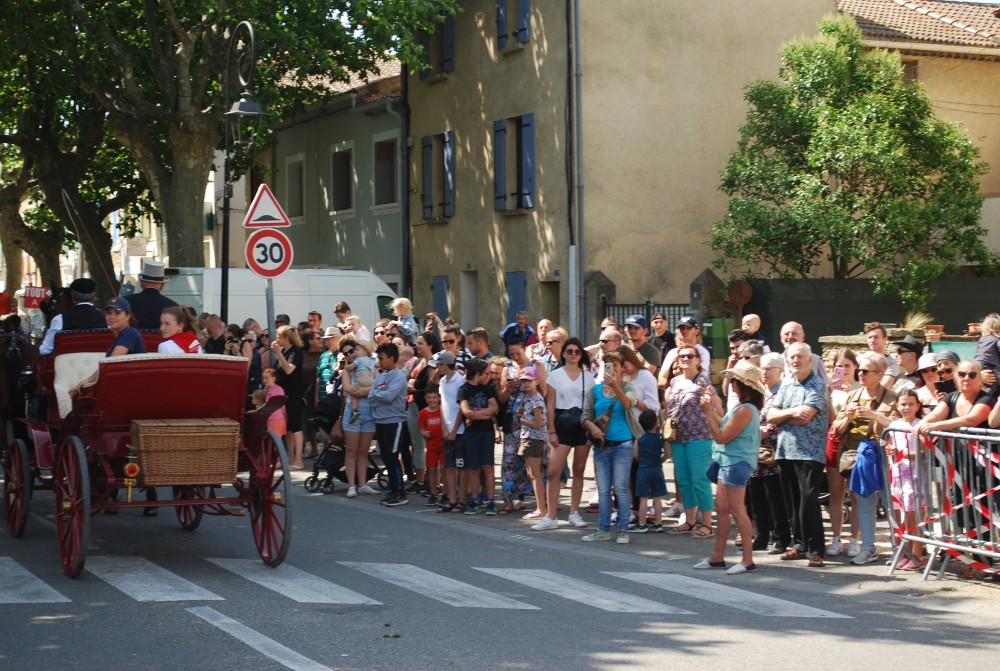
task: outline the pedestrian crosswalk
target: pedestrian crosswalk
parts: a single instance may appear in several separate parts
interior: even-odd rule
[[[410,601],[399,589],[456,608],[515,610],[539,610],[552,607],[552,598],[611,613],[649,613],[689,618],[722,608],[748,612],[764,617],[847,618],[851,616],[708,580],[664,572],[594,572],[570,575],[545,569],[476,567],[460,570],[468,575],[465,581],[413,564],[339,561],[338,581],[351,584],[351,588],[286,563],[272,569],[253,559],[207,558],[208,566],[188,562],[175,572],[146,558],[93,555],[87,559],[85,571],[137,602],[226,601],[227,581],[222,578],[230,574],[297,603],[366,606],[395,606]],[[0,604],[68,603],[83,590],[94,590],[94,581],[70,582],[58,577],[62,584],[51,585],[12,558],[0,556]],[[380,601],[352,588],[378,592]],[[679,595],[682,604],[668,602]],[[397,590],[385,589],[385,584],[396,586]],[[213,592],[202,585],[213,584]],[[510,582],[517,586],[512,595]]]

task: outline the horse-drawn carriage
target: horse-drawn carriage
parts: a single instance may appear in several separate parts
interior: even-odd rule
[[[110,331],[59,332],[52,357],[40,357],[36,365],[37,395],[47,404],[46,419],[26,419],[27,437],[14,439],[4,459],[4,510],[8,529],[15,538],[24,534],[33,490],[50,489],[55,493],[55,523],[63,570],[70,578],[80,575],[86,558],[91,516],[131,508],[174,507],[180,526],[193,531],[205,515],[248,515],[259,556],[267,565],[278,566],[287,554],[291,533],[290,482],[286,452],[280,438],[266,429],[267,416],[284,402],[282,397],[273,397],[261,412],[244,413],[248,361],[242,358],[216,355],[133,355],[104,358],[113,338]],[[139,487],[171,487],[170,500],[132,500]],[[155,350],[156,334],[144,334],[148,348]],[[96,370],[96,382],[86,382]]]

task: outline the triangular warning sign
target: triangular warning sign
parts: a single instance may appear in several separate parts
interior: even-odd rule
[[[243,228],[269,228],[286,227],[292,225],[269,188],[266,184],[261,184],[243,221]]]

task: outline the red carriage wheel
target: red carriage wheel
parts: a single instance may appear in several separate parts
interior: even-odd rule
[[[264,563],[270,566],[277,566],[283,561],[289,548],[291,533],[291,489],[287,456],[280,438],[270,430],[261,434],[256,443],[246,453],[250,463],[247,495],[250,521],[258,552]]]
[[[13,537],[22,537],[26,526],[32,491],[32,473],[28,450],[24,441],[18,439],[10,443],[4,461],[4,511],[7,527]]]
[[[176,505],[175,510],[178,520],[182,528],[186,530],[193,531],[198,528],[202,520],[203,514],[203,505]],[[173,487],[173,495],[175,500],[189,499],[205,499],[204,489],[200,487],[183,486],[183,487]]]
[[[90,512],[90,484],[86,453],[83,444],[77,436],[69,436],[63,442],[58,452],[54,472],[55,500],[56,509],[55,523],[63,570],[66,575],[72,578],[78,577],[84,566],[89,540]]]

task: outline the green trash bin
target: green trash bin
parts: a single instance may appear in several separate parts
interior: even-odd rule
[[[702,332],[703,344],[710,352],[713,358],[719,359],[723,359],[729,356],[728,334],[737,327],[735,318],[707,318],[702,325]]]

